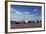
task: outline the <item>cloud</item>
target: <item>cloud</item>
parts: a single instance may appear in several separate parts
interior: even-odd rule
[[[35,12],[39,11],[37,10],[39,9],[34,9]]]
[[[11,8],[11,13],[17,14],[21,14],[23,13],[15,9]]]
[[[24,14],[30,14],[30,12],[24,12]]]
[[[26,15],[25,18],[26,21],[30,21],[31,19],[31,21],[36,20],[41,20],[42,17],[40,16],[30,15]]]
[[[11,8],[11,13],[20,15],[21,14],[29,14],[31,13],[26,11],[24,12]]]
[[[16,14],[22,14],[22,13],[18,11],[18,13],[16,10]]]
[[[11,8],[11,14],[10,12],[11,16],[12,17],[10,17],[12,21],[19,21],[23,20],[27,21],[34,20],[41,20],[41,16],[37,16],[34,14],[32,14],[29,13],[31,12],[29,12],[25,11],[24,13],[15,9]],[[31,14],[28,15],[23,15],[23,14]],[[17,15],[16,16],[16,14],[17,14]],[[21,14],[21,15],[20,16],[20,14]]]

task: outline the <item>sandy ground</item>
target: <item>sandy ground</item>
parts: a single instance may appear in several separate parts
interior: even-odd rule
[[[42,26],[41,23],[29,23],[25,24],[11,24],[11,29],[15,29],[22,28],[37,28]]]

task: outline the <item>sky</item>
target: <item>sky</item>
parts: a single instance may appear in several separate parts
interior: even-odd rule
[[[23,20],[27,21],[40,20],[41,20],[42,11],[42,7],[40,6],[33,6],[21,5],[11,5],[10,8],[10,17],[11,21],[23,21]]]

